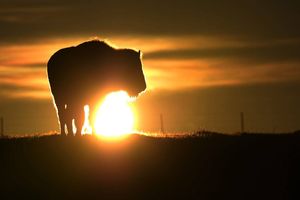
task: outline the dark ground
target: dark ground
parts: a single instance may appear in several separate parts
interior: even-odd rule
[[[170,138],[156,138],[134,135],[122,141],[114,142],[107,142],[101,141],[91,136],[77,137],[46,136],[37,138],[0,139],[0,199],[18,197],[22,199],[106,199],[110,198],[117,199],[273,199],[300,199],[298,195],[300,188],[300,133],[279,135],[246,134],[239,136],[229,136],[214,134],[206,137]]]

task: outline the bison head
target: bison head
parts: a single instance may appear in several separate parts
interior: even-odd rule
[[[109,78],[109,84],[116,90],[122,90],[126,91],[129,95],[130,96],[137,96],[146,89],[146,83],[143,71],[141,57],[141,51],[137,52],[133,50],[127,49],[122,49],[124,50],[119,50],[119,54],[116,60],[112,61],[113,64],[111,66],[112,70],[108,70],[112,73],[108,76]]]

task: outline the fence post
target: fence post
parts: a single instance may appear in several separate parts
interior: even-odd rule
[[[160,114],[160,118],[161,132],[164,133],[165,133],[164,127],[163,116],[164,115]]]
[[[242,112],[240,113],[241,127],[241,133],[244,133],[244,113]]]
[[[0,119],[0,137],[4,137],[4,120],[2,116]]]

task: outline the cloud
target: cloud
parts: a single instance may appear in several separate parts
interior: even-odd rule
[[[42,86],[28,85],[17,85],[4,83],[0,83],[0,93],[1,101],[10,99],[50,99],[51,97],[49,90],[49,89],[46,88]]]
[[[227,59],[238,60],[245,63],[249,63],[262,64],[266,63],[289,62],[300,62],[300,43],[299,41],[296,43],[279,44],[262,46],[261,45],[257,46],[228,47],[214,48],[205,48],[201,47],[197,48],[181,49],[173,49],[151,52],[144,55],[145,59],[183,59],[187,60],[192,59]]]
[[[4,1],[1,6],[0,11],[0,23],[1,29],[0,33],[1,43],[13,42],[30,41],[40,38],[71,37],[80,36],[103,35],[134,35],[138,36],[145,35],[156,36],[154,35],[181,36],[193,35],[214,36],[223,36],[262,41],[267,39],[284,38],[299,38],[300,32],[298,28],[300,24],[299,2],[293,1],[276,1],[271,3],[267,1],[254,2],[250,1],[240,1],[236,0],[230,1],[195,1],[191,0],[181,1],[177,0],[153,1],[140,1],[136,0],[122,1],[113,0],[111,1],[82,1],[78,0],[70,1],[45,1],[41,2],[33,0],[26,1],[18,0],[16,1]]]
[[[13,68],[11,71],[5,72],[0,74],[0,99],[6,98],[4,99],[15,98],[49,98],[51,97],[48,84],[45,72],[38,69],[36,70],[27,70],[23,71],[17,70]]]
[[[279,40],[267,41],[260,43],[253,43],[246,40],[211,37],[194,36],[192,37],[177,36],[167,37],[154,37],[146,36],[137,38],[127,36],[123,37],[120,36],[116,37],[110,37],[108,40],[118,47],[140,48],[143,52],[143,59],[145,74],[149,88],[154,89],[171,89],[175,90],[192,87],[208,87],[224,85],[236,85],[277,82],[300,82],[299,55],[299,40]],[[63,39],[57,38],[31,43],[24,43],[17,45],[13,44],[0,47],[0,51],[4,53],[0,57],[0,83],[22,86],[35,85],[40,84],[45,89],[38,94],[34,89],[30,91],[24,88],[30,96],[45,97],[50,98],[46,68],[46,64],[51,55],[60,48],[79,44],[85,38],[71,38]],[[20,92],[12,89],[9,93],[9,88],[5,89],[7,96],[21,96]],[[49,95],[45,95],[48,91]]]
[[[46,64],[50,56],[58,49],[77,44],[97,35],[100,39],[107,38],[117,46],[141,49],[143,53],[144,67],[149,85],[153,88],[177,88],[242,84],[268,82],[278,82],[299,81],[300,35],[300,14],[297,9],[300,3],[292,1],[277,2],[260,1],[259,3],[250,1],[199,1],[187,0],[143,1],[133,0],[123,1],[119,0],[103,1],[83,1],[79,0],[69,1],[65,0],[57,1],[13,0],[8,1],[4,0],[1,5],[0,12],[0,53],[0,70],[2,74],[0,81],[14,85],[31,84],[40,84],[47,86]],[[28,77],[22,74],[31,71],[40,71],[40,73],[24,80],[22,76]],[[20,78],[4,78],[5,74],[11,75]]]
[[[178,60],[169,60],[165,60],[153,61],[149,62],[145,60],[146,79],[150,84],[150,88],[162,89],[170,89],[175,90],[192,87],[213,87],[225,85],[251,85],[261,83],[271,83],[300,82],[300,76],[299,63],[275,64],[273,63],[256,65],[239,63],[229,60],[198,60],[200,61],[194,60],[190,61],[188,60],[182,61]]]
[[[37,62],[35,63],[19,63],[9,64],[9,67],[12,68],[27,68],[31,69],[46,68],[44,67],[48,64],[45,63]]]

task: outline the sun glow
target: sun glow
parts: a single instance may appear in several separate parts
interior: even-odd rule
[[[107,95],[102,103],[101,103],[96,112],[96,116],[94,122],[95,132],[97,136],[107,138],[119,138],[126,135],[134,132],[134,114],[132,106],[130,103],[131,99],[127,93],[123,91],[113,92]]]

